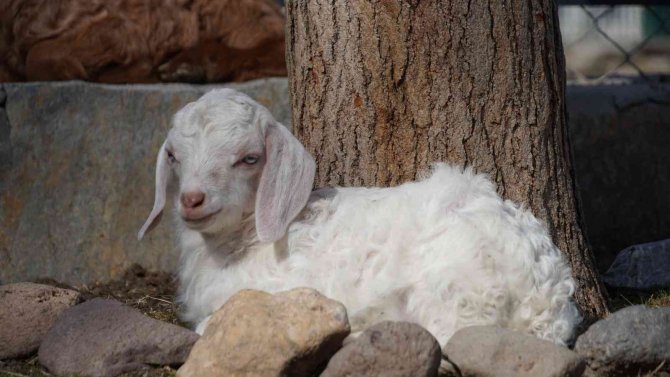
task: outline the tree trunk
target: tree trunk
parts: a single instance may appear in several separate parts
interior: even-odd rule
[[[294,0],[287,3],[287,53],[294,133],[317,159],[317,186],[394,185],[413,179],[433,162],[440,161],[474,166],[476,170],[491,175],[503,197],[529,206],[537,217],[546,222],[555,242],[568,259],[577,282],[576,300],[587,317],[598,318],[608,313],[606,293],[594,268],[593,256],[583,237],[578,217],[566,129],[564,60],[555,4],[550,0],[511,1],[478,0],[375,1],[347,0],[328,2],[321,0]]]

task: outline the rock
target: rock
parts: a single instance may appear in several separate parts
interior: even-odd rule
[[[441,359],[441,351],[437,340],[426,330],[420,326],[412,323],[385,321],[370,327],[355,339],[348,343],[330,359],[327,367],[320,377],[366,376],[371,377],[375,376],[384,377],[436,376]]]
[[[196,333],[181,327],[149,318],[139,312],[116,301],[97,298],[71,308],[64,312],[61,318],[48,333],[39,349],[39,362],[55,375],[104,376],[113,376],[149,365],[174,365],[183,363],[198,337]]]
[[[641,81],[617,85],[570,85],[566,87],[567,122],[577,195],[580,199],[580,216],[593,251],[598,270],[604,272],[613,262],[618,252],[628,246],[652,240],[670,238],[670,174],[666,174],[667,163],[670,159],[670,131],[667,105],[670,101],[670,83],[666,82],[653,85]]]
[[[17,283],[0,286],[0,359],[14,358],[28,356],[36,351],[44,337],[59,317],[67,308],[76,304],[80,299],[80,294],[73,290],[58,288],[46,285],[30,283]]]
[[[0,101],[0,245],[1,254],[0,282],[7,283],[49,277],[71,285],[118,279],[131,264],[137,263],[151,270],[174,271],[179,257],[173,245],[174,231],[168,217],[141,242],[137,242],[136,235],[153,205],[156,154],[167,134],[173,113],[209,90],[223,86],[166,84],[162,85],[107,85],[78,82],[1,84],[6,97],[3,107]],[[277,78],[224,86],[236,88],[267,106],[280,123],[290,124],[290,110],[286,79]]]
[[[631,246],[621,251],[607,272],[602,276],[605,283],[612,287],[633,289],[640,290],[650,290],[662,288],[670,288],[670,249],[670,238],[662,241],[654,242]]]
[[[72,285],[118,278],[134,262],[151,270],[174,271],[178,259],[171,224],[165,220],[139,244],[134,238],[152,206],[155,154],[168,131],[173,113],[208,90],[220,86],[171,84],[155,85],[108,85],[78,82],[43,82],[39,83],[5,83],[0,86],[0,246],[5,258],[0,273],[0,282],[8,283],[47,276]],[[631,244],[670,237],[670,174],[659,174],[670,155],[670,134],[665,103],[670,102],[670,83],[660,83],[657,88],[642,84],[616,86],[572,85],[567,87],[568,120],[576,182],[583,209],[583,217],[600,271],[606,271],[618,251]],[[269,108],[278,120],[288,126],[292,123],[287,80],[282,77],[226,86],[239,89]]]
[[[595,323],[583,334],[577,340],[574,350],[587,359],[591,375],[614,376],[638,376],[654,370],[663,363],[661,370],[670,371],[670,342],[668,338],[670,334],[670,308],[650,308],[642,305],[638,305],[622,309]]]
[[[510,330],[491,326],[475,326],[464,328],[456,332],[448,342],[444,350],[445,354],[448,358],[464,376],[511,376],[525,377],[535,376],[542,377],[557,376],[581,376],[586,366],[585,361],[578,355],[569,349],[535,337]]]
[[[256,290],[243,290],[232,297],[211,318],[203,335],[194,347],[187,361],[178,371],[177,377],[220,376],[267,376],[313,376],[341,346],[343,340],[350,332],[346,310],[341,303],[328,299],[313,289],[298,288],[273,295]]]

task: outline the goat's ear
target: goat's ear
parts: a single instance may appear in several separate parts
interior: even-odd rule
[[[159,150],[156,163],[155,188],[155,195],[153,209],[142,227],[138,233],[138,240],[141,240],[145,234],[155,227],[159,223],[166,200],[167,183],[170,175],[170,171],[167,160],[167,153],[165,149],[165,141]]]
[[[256,228],[259,239],[264,242],[273,242],[282,238],[286,232],[288,226],[304,207],[308,200],[312,189],[316,166],[313,158],[296,138],[282,125],[278,123],[272,123],[267,128],[265,138],[265,149],[266,161],[261,176],[256,198],[255,209]]]

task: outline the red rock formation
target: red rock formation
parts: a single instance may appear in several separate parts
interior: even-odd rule
[[[284,16],[280,7],[272,0],[2,0],[0,6],[0,81],[71,80],[75,79],[100,82],[125,83],[172,81],[201,82],[242,81],[261,77],[286,75],[284,52]]]

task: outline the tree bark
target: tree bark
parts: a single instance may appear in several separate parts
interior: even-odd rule
[[[554,241],[568,259],[577,282],[576,300],[585,316],[598,319],[608,313],[606,292],[594,267],[593,256],[584,239],[579,222],[566,129],[564,60],[555,4],[551,0],[505,1],[463,0],[439,1],[294,0],[287,3],[287,54],[294,132],[317,159],[317,186],[396,185],[414,178],[436,161],[467,165],[490,175],[503,197],[528,206],[536,216],[546,222]]]

